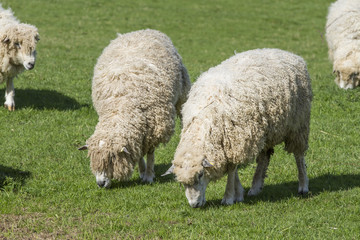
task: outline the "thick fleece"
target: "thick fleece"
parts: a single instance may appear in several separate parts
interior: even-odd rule
[[[330,5],[326,25],[326,38],[329,50],[328,51],[330,60],[333,64],[333,70],[336,75],[335,81],[338,86],[344,89],[351,89],[357,87],[360,83],[360,78],[359,74],[360,70],[360,0],[339,0]]]
[[[128,179],[132,174],[135,166],[139,161],[141,175],[144,167],[143,156],[148,153],[148,165],[149,157],[153,159],[153,152],[158,145],[169,141],[174,131],[176,113],[180,114],[181,105],[186,101],[188,92],[190,88],[190,82],[188,74],[179,54],[168,37],[159,31],[147,29],[124,34],[121,34],[106,47],[99,58],[95,67],[92,85],[92,98],[94,106],[99,116],[99,120],[94,133],[87,141],[92,171],[95,175],[103,172],[108,179],[114,178],[120,180]],[[147,181],[151,182],[153,176],[150,176]]]
[[[176,151],[173,163],[173,170],[178,181],[188,186],[197,185],[202,175],[208,180],[215,180],[221,178],[230,168],[235,171],[236,165],[249,163],[261,155],[269,159],[275,145],[285,141],[285,150],[298,156],[303,156],[308,147],[309,124],[312,95],[310,80],[305,61],[300,57],[288,52],[276,49],[257,49],[238,54],[203,73],[193,85],[182,111],[183,119],[183,127],[179,144]],[[258,177],[264,178],[267,164]],[[262,180],[255,180],[260,185]],[[261,158],[258,162],[264,161]]]
[[[15,104],[14,99],[15,93],[13,83],[13,79],[24,70],[30,70],[34,68],[36,57],[36,45],[39,39],[38,29],[32,25],[21,23],[15,18],[11,9],[4,10],[0,3],[0,76],[0,83],[6,82],[6,91],[5,96],[6,100],[4,104],[9,110],[15,110]]]

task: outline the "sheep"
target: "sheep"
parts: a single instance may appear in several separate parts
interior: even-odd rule
[[[92,99],[94,107],[99,116],[95,131],[82,149],[89,149],[88,155],[91,160],[91,169],[96,178],[97,186],[108,188],[111,184],[111,179],[126,180],[132,176],[135,165],[139,163],[140,178],[143,182],[152,183],[154,176],[154,150],[161,143],[167,143],[174,132],[176,114],[181,115],[181,106],[186,100],[191,85],[187,70],[183,64],[181,58],[170,39],[164,34],[156,30],[146,29],[118,35],[103,51],[96,64],[92,84]],[[142,159],[147,153],[147,163]]]
[[[177,180],[185,186],[185,193],[191,207],[199,207],[205,204],[205,191],[209,182],[220,178],[226,173],[228,174],[226,190],[221,203],[227,205],[243,201],[244,190],[240,183],[237,171],[237,165],[249,163],[256,158],[257,168],[253,178],[252,186],[248,194],[250,196],[257,195],[262,189],[267,168],[275,145],[285,142],[285,151],[294,154],[297,165],[299,183],[298,192],[305,195],[308,191],[308,183],[304,155],[308,147],[309,124],[312,95],[310,79],[305,61],[301,57],[279,49],[256,49],[237,54],[226,60],[201,75],[191,88],[188,99],[183,106],[182,113],[183,119],[181,137],[174,156],[173,164],[163,176],[174,172]]]
[[[360,74],[359,76],[360,69],[360,0],[339,0],[330,5],[327,18],[326,27],[326,38],[328,46],[328,53],[330,61],[333,63],[333,71],[336,75],[335,82],[341,89],[352,89],[360,85]]]
[[[21,23],[15,17],[11,9],[4,10],[0,3],[0,39],[1,43],[0,48],[0,84],[6,81],[5,101],[4,105],[8,110],[13,111],[15,110],[15,103],[14,99],[15,93],[13,81],[16,76],[25,70],[30,70],[34,68],[36,59],[36,47],[39,37],[38,29],[34,26],[29,24]]]

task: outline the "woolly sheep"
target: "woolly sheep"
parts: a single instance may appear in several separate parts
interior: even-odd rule
[[[360,0],[339,0],[329,6],[329,12],[327,17],[326,30],[326,37],[329,50],[328,49],[329,58],[333,64],[333,71],[336,75],[335,82],[340,88],[347,89],[352,89],[356,87],[360,84],[360,78],[359,74],[360,70]]]
[[[6,82],[5,102],[4,105],[7,109],[11,111],[15,110],[15,103],[14,98],[15,94],[13,80],[18,74],[25,70],[29,70],[34,69],[36,57],[36,45],[39,39],[38,29],[32,25],[21,23],[15,18],[11,9],[4,10],[0,3],[0,39],[1,43],[0,48],[0,83]]]
[[[193,85],[182,111],[183,119],[183,127],[179,144],[176,150],[172,166],[165,174],[174,173],[178,181],[184,184],[186,196],[190,205],[195,208],[205,205],[205,193],[207,185],[211,180],[217,180],[227,173],[228,175],[225,194],[222,200],[222,204],[232,204],[243,200],[243,189],[239,180],[237,169],[237,164],[246,164],[256,158],[257,168],[253,178],[252,186],[247,195],[257,195],[262,189],[267,168],[275,145],[285,142],[285,151],[294,154],[298,169],[299,187],[297,192],[304,194],[308,192],[308,182],[305,163],[304,154],[308,147],[309,126],[312,92],[306,64],[302,58],[286,51],[275,49],[258,49],[237,54],[227,60],[203,73]]]
[[[152,183],[154,176],[154,150],[161,143],[168,143],[174,131],[176,112],[180,117],[180,108],[186,100],[190,85],[189,76],[180,56],[169,38],[159,31],[147,29],[120,35],[106,47],[98,60],[94,70],[92,85],[92,98],[94,106],[99,116],[99,121],[93,134],[87,141],[88,155],[91,160],[91,168],[99,187],[110,187],[111,179],[125,180],[131,177],[135,165],[139,162],[139,170],[142,181]],[[147,164],[145,164],[143,157],[147,153]]]

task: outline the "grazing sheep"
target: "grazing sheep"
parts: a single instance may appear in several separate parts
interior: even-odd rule
[[[109,187],[112,179],[125,180],[131,177],[135,166],[139,161],[139,170],[141,179],[145,182],[153,183],[154,173],[154,150],[161,143],[168,143],[174,131],[176,112],[180,116],[180,109],[186,98],[191,85],[187,71],[177,51],[168,37],[159,31],[147,29],[120,35],[106,47],[98,60],[94,70],[94,75],[92,83],[92,98],[94,106],[99,116],[99,120],[94,133],[87,141],[92,171],[96,177],[97,184],[101,187]],[[143,157],[147,153],[147,164],[145,164]]]
[[[15,110],[15,103],[14,98],[15,94],[13,82],[14,78],[25,69],[28,70],[34,69],[36,57],[36,45],[39,39],[38,29],[32,25],[21,23],[15,18],[11,9],[4,10],[0,3],[0,39],[1,43],[0,50],[0,83],[6,82],[5,103],[3,105],[11,111]]]
[[[178,181],[184,184],[187,199],[192,207],[199,207],[205,204],[205,190],[209,182],[220,178],[227,172],[228,176],[225,194],[222,203],[227,204],[243,201],[243,189],[240,183],[237,171],[237,164],[245,164],[256,159],[258,165],[253,180],[252,187],[247,195],[257,195],[263,187],[265,175],[274,146],[285,141],[285,151],[294,154],[299,172],[299,185],[298,192],[304,194],[308,192],[308,181],[305,164],[304,154],[308,147],[309,124],[312,95],[310,80],[304,60],[300,57],[288,52],[276,49],[258,49],[237,54],[229,59],[203,73],[193,85],[182,111],[183,119],[183,128],[180,141],[175,154],[172,167],[165,174],[174,173]]]
[[[360,0],[339,0],[329,6],[329,12],[327,17],[326,30],[326,37],[329,50],[328,49],[329,58],[333,64],[333,71],[336,75],[335,82],[340,88],[347,89],[352,89],[356,87],[360,84],[360,74],[359,76],[360,68]]]

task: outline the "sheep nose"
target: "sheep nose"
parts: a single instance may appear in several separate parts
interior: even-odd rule
[[[97,181],[97,185],[101,188],[103,188],[105,186],[106,182],[107,181]]]
[[[33,69],[35,65],[34,63],[29,63],[27,64],[28,70],[29,70]]]

